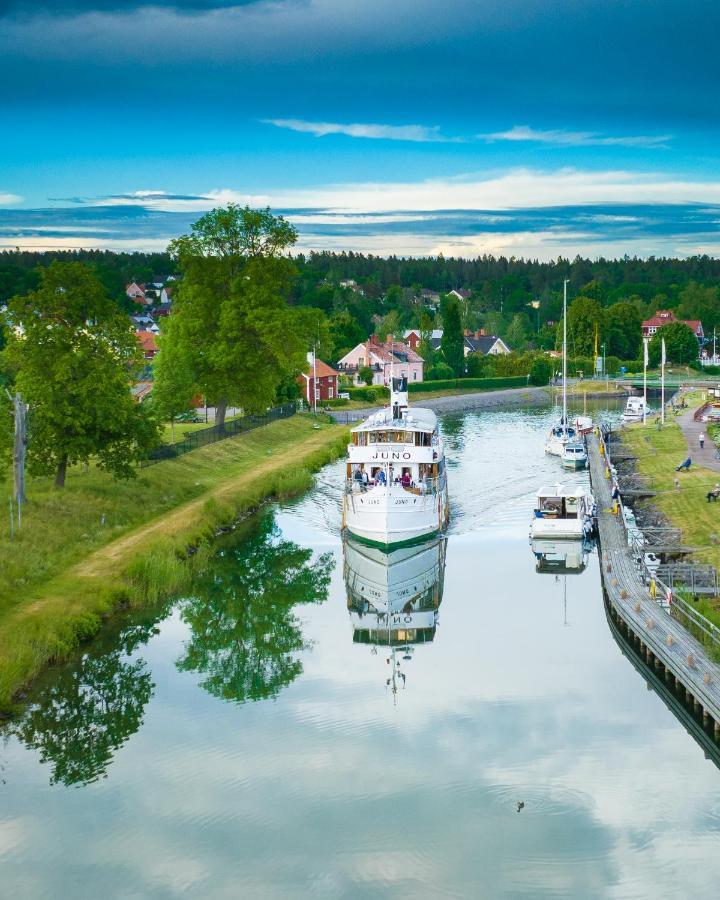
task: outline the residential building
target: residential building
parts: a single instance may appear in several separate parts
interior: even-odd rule
[[[658,310],[652,318],[642,322],[642,333],[644,338],[651,338],[662,326],[680,321],[691,329],[695,335],[700,345],[704,342],[704,333],[702,323],[698,320],[678,320],[672,310]]]
[[[364,291],[357,283],[354,279],[344,279],[339,282],[339,287],[349,289],[358,294],[364,297]]]
[[[471,291],[464,289],[454,289],[448,292],[448,296],[453,296],[457,299],[461,301],[466,301],[471,295]]]
[[[137,331],[136,336],[140,345],[145,360],[150,361],[155,357],[159,349],[157,344],[156,335],[150,331]]]
[[[297,377],[303,392],[303,398],[309,405],[313,405],[313,395],[317,403],[324,401],[337,398],[338,394],[338,373],[326,363],[319,359],[313,360],[313,353],[307,353],[308,371]]]
[[[137,302],[144,303],[146,295],[145,292],[145,286],[134,282],[126,286],[126,295]]]
[[[420,329],[411,329],[405,331],[403,335],[403,340],[412,350],[417,351],[419,345],[422,339],[422,333]],[[435,350],[439,349],[443,333],[443,329],[433,329],[429,334],[431,347]]]
[[[142,313],[140,314],[129,316],[137,332],[150,331],[155,333],[159,333],[159,329],[156,324],[153,316],[148,313]]]
[[[505,355],[510,353],[511,349],[500,337],[492,335],[486,335],[483,329],[472,333],[466,331],[464,337],[464,352],[465,356],[472,352],[479,353],[483,355]]]
[[[369,367],[373,373],[373,384],[390,385],[391,372],[396,377],[406,376],[409,382],[422,382],[424,375],[424,361],[412,348],[402,341],[395,341],[391,334],[385,342],[380,342],[375,334],[365,342],[359,344],[337,363],[340,373],[352,376],[356,385],[365,384],[359,377],[360,368]]]
[[[173,296],[173,287],[170,285],[165,285],[160,291],[160,303],[163,305],[167,305],[169,306],[172,302]]]

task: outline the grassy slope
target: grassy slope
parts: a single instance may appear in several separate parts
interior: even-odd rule
[[[6,520],[0,530],[0,556],[4,563],[0,572],[0,706],[7,704],[14,691],[49,661],[62,656],[99,627],[101,617],[121,600],[148,601],[182,581],[186,574],[181,558],[187,546],[201,544],[221,524],[226,524],[243,511],[254,508],[267,496],[287,496],[310,485],[310,473],[342,451],[347,431],[329,424],[316,431],[308,417],[293,417],[141,471],[134,482],[117,482],[98,470],[70,472],[65,491],[54,491],[49,479],[32,479],[22,532],[11,543]],[[8,483],[0,488],[0,500],[7,509]]]

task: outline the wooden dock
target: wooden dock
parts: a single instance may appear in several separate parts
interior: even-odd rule
[[[598,506],[598,522],[602,577],[606,594],[608,613],[620,632],[637,651],[641,658],[665,683],[671,692],[689,707],[702,726],[716,741],[720,740],[720,667],[713,661],[708,650],[675,619],[667,607],[674,602],[672,595],[664,586],[656,587],[656,597],[651,596],[653,585],[648,583],[644,570],[638,565],[636,553],[630,548],[622,515],[613,512],[611,474],[606,457],[607,449],[602,437],[592,433],[587,439],[590,474],[593,492]],[[711,631],[706,631],[720,647],[720,631],[707,622]]]

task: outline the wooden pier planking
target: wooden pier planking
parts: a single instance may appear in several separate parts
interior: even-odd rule
[[[611,481],[605,459],[601,452],[601,438],[592,433],[587,439],[591,484],[598,508],[598,523],[602,578],[611,612],[633,640],[639,642],[641,655],[650,662],[658,665],[681,685],[713,720],[716,739],[720,734],[720,668],[709,656],[705,648],[650,595],[638,569],[632,549],[628,546],[627,537],[621,516],[612,512]]]

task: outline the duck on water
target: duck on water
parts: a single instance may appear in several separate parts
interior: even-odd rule
[[[390,405],[367,418],[362,424],[352,429],[352,440],[348,447],[348,460],[343,503],[343,528],[361,541],[386,549],[421,541],[444,530],[449,520],[449,511],[444,447],[435,413],[428,409],[408,407],[407,377],[391,378],[391,396]]]

